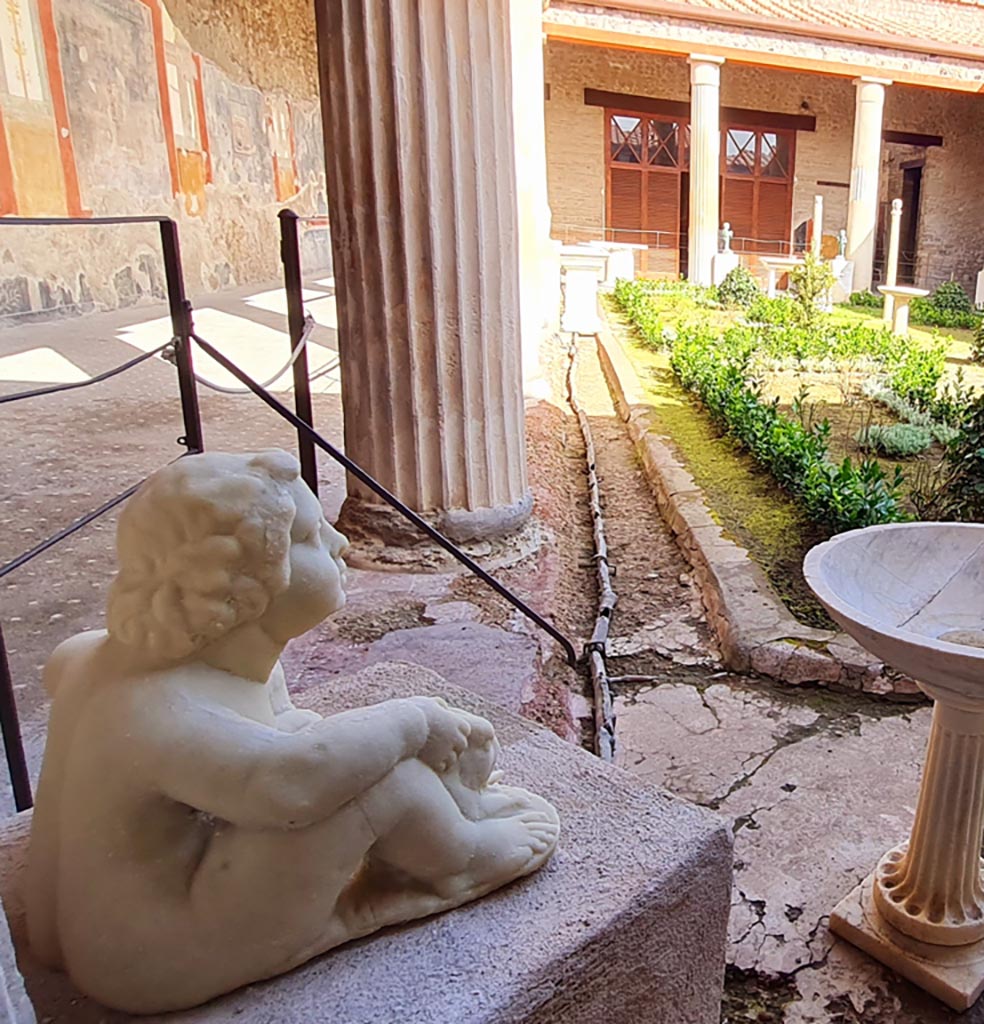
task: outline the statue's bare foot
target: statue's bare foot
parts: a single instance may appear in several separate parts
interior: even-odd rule
[[[444,897],[462,900],[475,898],[513,879],[527,875],[538,869],[552,854],[559,836],[559,819],[555,810],[544,800],[523,790],[494,786],[490,790],[507,790],[509,794],[496,792],[495,800],[512,800],[513,813],[505,813],[500,806],[500,813],[470,823],[474,846],[467,870],[440,881],[437,892]]]

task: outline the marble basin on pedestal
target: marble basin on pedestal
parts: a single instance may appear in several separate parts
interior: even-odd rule
[[[908,840],[887,851],[872,873],[835,907],[830,918],[831,929],[958,1010],[966,1009],[984,992],[984,879],[980,849],[984,827],[984,524],[914,523],[877,526],[842,534],[810,551],[803,566],[806,580],[836,621],[861,644],[888,664],[912,676],[935,702],[931,731],[913,827]],[[872,756],[891,760],[891,751],[878,750]]]
[[[934,689],[943,687],[955,698],[962,696],[984,702],[984,525],[956,523],[908,523],[877,526],[842,534],[808,552],[803,568],[807,582],[835,620],[864,647],[886,663]]]

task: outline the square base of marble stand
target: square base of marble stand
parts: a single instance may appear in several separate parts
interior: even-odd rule
[[[874,874],[871,874],[835,907],[830,919],[830,930],[851,943],[957,1011],[963,1011],[971,1007],[984,990],[984,940],[965,946],[950,947],[924,943],[906,936],[884,921],[873,904],[872,887]]]

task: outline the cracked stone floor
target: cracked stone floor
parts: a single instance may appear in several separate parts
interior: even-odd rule
[[[652,685],[618,687],[616,695],[618,762],[643,779],[717,811],[732,821],[735,838],[735,866],[723,1021],[732,1024],[938,1024],[954,1021],[984,1023],[984,1000],[965,1014],[956,1014],[828,932],[828,912],[872,869],[881,854],[907,834],[912,821],[931,712],[928,704],[901,704],[881,698],[786,686],[721,671],[697,593],[678,548],[659,516],[620,422],[616,419],[592,347],[581,347],[577,387],[595,436],[609,545],[620,599],[613,618],[610,673],[653,676]]]

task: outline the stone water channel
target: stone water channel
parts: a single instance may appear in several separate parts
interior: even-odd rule
[[[659,514],[622,423],[617,419],[597,358],[593,339],[581,342],[575,385],[591,422],[603,498],[606,530],[619,598],[612,625],[608,666],[611,675],[652,676],[646,683],[615,685],[617,760],[627,771],[730,818],[735,838],[735,872],[722,1024],[940,1024],[951,1021],[984,1022],[984,1007],[957,1014],[828,933],[829,910],[867,874],[885,850],[906,835],[911,824],[930,721],[929,705],[809,687],[793,687],[722,671],[687,563]]]

